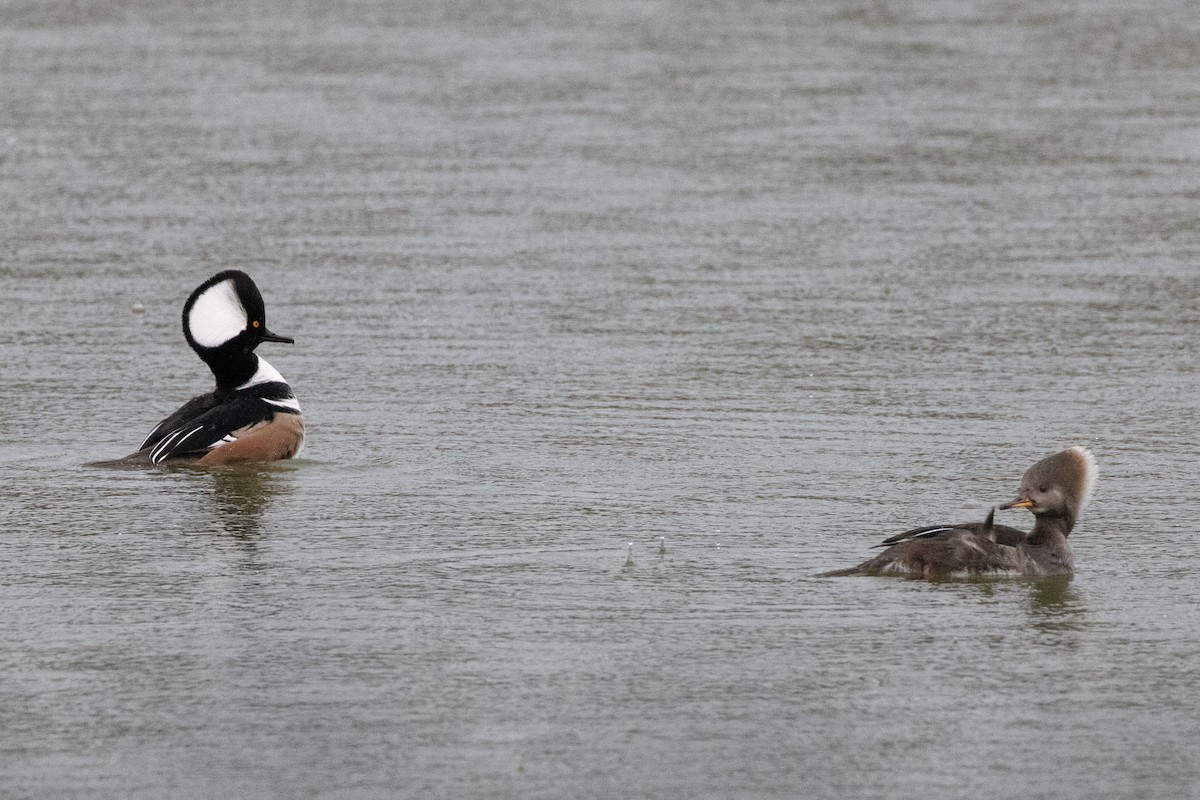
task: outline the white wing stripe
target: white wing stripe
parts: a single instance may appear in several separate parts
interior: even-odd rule
[[[301,409],[297,399],[293,398],[288,398],[282,400],[264,399],[265,402],[278,407],[290,409],[300,413]]]
[[[177,429],[162,440],[151,452],[151,462],[158,464],[163,458],[162,454],[168,449],[171,443],[183,433],[183,429]]]
[[[159,431],[163,424],[161,423],[157,426],[147,435],[138,449],[140,450],[145,448],[148,444],[155,436]]]
[[[151,461],[156,464],[161,462],[165,457],[165,453],[171,448],[173,444],[183,445],[191,436],[204,428],[204,426],[198,426],[185,434],[183,428],[178,429],[167,438],[162,441],[151,453]]]

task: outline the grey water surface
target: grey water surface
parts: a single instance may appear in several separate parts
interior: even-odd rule
[[[1190,2],[736,1],[51,3],[0,3],[0,792],[4,798],[1099,798],[1200,798],[1200,434],[1196,343],[1200,328],[1200,16]],[[195,284],[224,267],[247,270],[264,291],[270,328],[297,341],[261,348],[303,403],[309,440],[300,460],[258,469],[103,471],[83,463],[128,454],[155,423],[211,380],[178,329],[181,304]],[[1102,478],[1076,532],[1074,580],[941,583],[813,577],[867,557],[878,539],[913,525],[978,519],[1012,495],[1029,463],[1074,443],[1094,449]]]

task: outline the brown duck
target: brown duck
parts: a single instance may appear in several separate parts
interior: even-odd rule
[[[1036,518],[1033,528],[1027,533],[1015,528],[993,524],[994,508],[984,522],[921,527],[892,536],[879,545],[887,548],[877,556],[854,567],[822,573],[826,576],[897,574],[922,579],[928,579],[1006,575],[1031,577],[1073,574],[1074,561],[1068,538],[1089,495],[1097,476],[1096,460],[1087,448],[1076,446],[1038,461],[1024,473],[1018,497],[999,508],[1028,508]]]

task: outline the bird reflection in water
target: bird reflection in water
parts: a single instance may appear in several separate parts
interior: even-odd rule
[[[1071,586],[1071,576],[1057,576],[1030,581],[1030,608],[1035,628],[1048,632],[1078,631],[1086,627],[1087,610],[1082,604],[1078,594]]]
[[[218,524],[227,533],[242,540],[253,540],[259,536],[262,517],[275,498],[289,494],[293,488],[289,476],[291,468],[260,464],[247,463],[219,467],[208,470],[211,475],[214,504]]]

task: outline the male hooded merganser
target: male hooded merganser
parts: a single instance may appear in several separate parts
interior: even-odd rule
[[[295,457],[303,446],[304,428],[299,403],[283,376],[253,351],[263,341],[294,343],[293,339],[271,333],[266,326],[264,301],[257,287],[249,276],[238,270],[221,271],[200,285],[184,303],[182,318],[185,339],[216,376],[215,391],[195,397],[157,425],[145,439],[137,452],[121,461],[161,463],[169,461],[192,461],[204,465],[251,461],[270,461]]]
[[[1093,487],[1097,474],[1096,461],[1088,449],[1076,446],[1039,461],[1024,473],[1018,497],[999,509],[1027,508],[1035,515],[1035,524],[1028,534],[1018,529],[993,524],[994,508],[984,522],[921,527],[890,537],[880,545],[888,547],[881,554],[854,567],[826,573],[822,576],[901,574],[924,579],[995,575],[1044,576],[1073,574],[1073,556],[1067,539]]]

